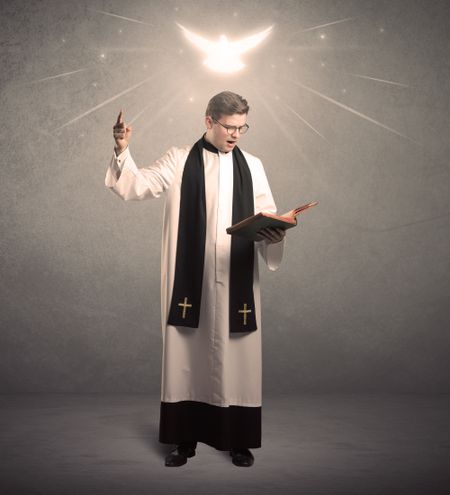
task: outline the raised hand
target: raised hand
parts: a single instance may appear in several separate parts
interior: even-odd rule
[[[113,127],[113,136],[115,140],[116,144],[115,150],[117,155],[118,154],[125,150],[128,146],[130,137],[131,137],[132,129],[131,125],[126,125],[123,119],[123,113],[121,109],[118,116],[117,121]]]

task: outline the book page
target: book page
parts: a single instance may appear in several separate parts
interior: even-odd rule
[[[318,202],[314,201],[298,207],[283,214],[282,217],[294,218],[301,212],[309,208],[318,204]]]

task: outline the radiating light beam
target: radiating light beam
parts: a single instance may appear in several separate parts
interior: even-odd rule
[[[380,233],[381,232],[389,232],[399,230],[403,228],[406,228],[420,224],[428,223],[444,219],[450,217],[450,211],[442,214],[418,220],[412,221],[405,223],[393,225],[389,227],[371,227],[363,226],[358,224],[347,222],[346,219],[341,219],[339,223],[342,225],[346,225],[363,231]]]
[[[176,99],[180,97],[180,93],[173,96],[169,101],[154,114],[150,120],[152,122],[161,115],[173,104]],[[155,105],[155,101],[153,101],[147,105],[141,110],[133,117],[129,120],[129,124],[132,124],[139,118],[151,107]],[[165,101],[168,94],[172,94],[172,89],[170,89],[165,95],[160,97],[160,101]]]
[[[280,120],[278,115],[269,105],[266,99],[262,97],[258,92],[256,95],[260,102],[266,109],[278,127],[281,131],[291,143],[294,147],[300,154],[305,161],[305,162],[309,163],[309,161],[305,155],[304,155],[303,151],[300,147],[297,140],[295,140],[293,136],[289,133],[284,125]]]
[[[360,51],[362,50],[367,51],[374,51],[375,49],[371,47],[356,45],[348,45],[344,46],[332,45],[312,45],[314,46],[308,45],[291,45],[279,48],[288,51],[292,50],[301,51],[351,51],[349,50]]]
[[[121,92],[106,100],[74,118],[62,125],[53,130],[52,132],[56,132],[68,126],[99,109],[115,100],[124,95],[136,89],[157,76],[159,74],[155,74],[134,85]]]
[[[151,119],[147,120],[144,126],[139,131],[143,132],[151,125],[156,121],[161,118],[164,113],[174,104],[176,100],[180,98],[182,92],[177,92],[172,98],[167,101],[167,103],[156,112],[152,115]],[[139,117],[143,114],[143,111],[147,110],[150,105],[148,105],[144,110],[140,112],[134,117],[130,123],[134,122]]]
[[[171,52],[175,53],[174,49],[169,50],[169,49],[161,47],[146,47],[138,46],[140,47],[132,46],[127,46],[129,47],[122,46],[110,47],[105,47],[105,51],[109,54],[114,53],[134,53],[132,54],[141,53],[167,53]]]
[[[63,73],[55,75],[42,78],[37,80],[31,81],[31,83],[37,83],[45,81],[62,77],[88,70],[86,69],[88,68],[83,68],[77,70]]]
[[[306,32],[322,28],[341,23],[350,21],[351,20],[355,19],[355,17],[350,17],[348,18],[342,19],[327,23],[319,25],[304,29],[297,32]]]
[[[154,102],[151,102],[151,103],[147,105],[133,117],[128,121],[128,124],[133,124],[139,117],[145,113],[145,111],[153,105],[154,105]]]
[[[117,18],[145,25],[153,27],[155,25],[145,22],[135,19],[119,15],[113,13],[100,10],[94,9],[88,7],[88,10],[105,15],[111,16]]]
[[[405,84],[393,81],[381,79],[368,76],[359,74],[344,72],[346,74],[356,77],[375,81],[392,85],[408,88],[409,86]]]
[[[402,224],[380,229],[375,229],[376,231],[383,232],[391,231],[423,223],[426,223],[438,220],[449,217],[450,216],[450,212],[447,212],[440,215],[435,216]]]
[[[289,105],[286,103],[280,100],[283,105],[292,113],[306,125],[314,132],[327,142],[329,142],[324,136],[299,114]]]
[[[401,137],[417,144],[417,142],[407,136],[384,124],[354,109],[340,102],[317,91],[297,81],[291,80],[291,82],[312,93],[341,108],[350,112],[351,113],[360,117]]]

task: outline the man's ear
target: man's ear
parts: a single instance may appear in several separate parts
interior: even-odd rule
[[[211,129],[213,125],[213,121],[211,117],[210,116],[206,116],[205,119],[205,125],[207,129]]]

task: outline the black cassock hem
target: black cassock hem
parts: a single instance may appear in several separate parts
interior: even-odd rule
[[[161,402],[160,415],[159,442],[178,445],[183,442],[201,442],[209,445],[219,450],[229,450],[233,448],[261,448],[261,407],[230,406],[226,407],[217,406],[195,401],[181,401],[176,403]]]

